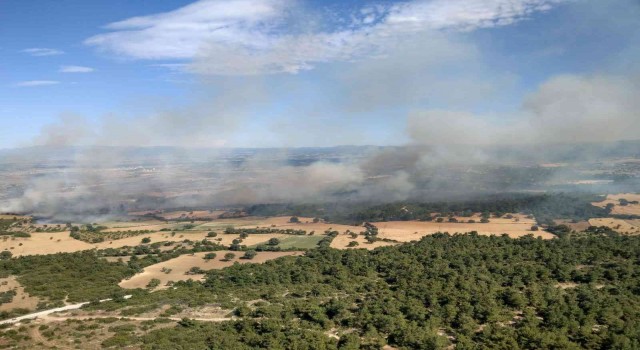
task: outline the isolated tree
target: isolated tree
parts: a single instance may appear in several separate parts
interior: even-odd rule
[[[531,231],[538,231],[539,229],[540,228],[536,225],[534,225],[531,227]]]
[[[204,259],[208,261],[209,260],[215,259],[216,257],[216,253],[208,253],[204,255]]]
[[[300,223],[300,221],[298,217],[296,216],[292,216],[289,221],[291,223]]]
[[[360,244],[356,241],[350,241],[348,245],[348,247],[355,247],[359,245]]]
[[[141,242],[141,243],[146,244],[150,243],[151,241],[152,240],[148,237],[146,237],[142,239]]]
[[[227,261],[229,261],[235,258],[236,255],[233,253],[226,253],[224,256],[224,260]]]
[[[212,231],[213,232],[208,232],[207,237],[212,237],[212,238],[217,236],[217,233]]]
[[[199,267],[195,266],[193,267],[191,267],[187,273],[189,275],[203,274],[206,272]]]
[[[280,239],[274,237],[274,238],[269,239],[268,244],[268,245],[275,246],[281,243]]]
[[[242,258],[245,259],[251,260],[252,259],[257,255],[256,251],[252,250],[247,250]]]

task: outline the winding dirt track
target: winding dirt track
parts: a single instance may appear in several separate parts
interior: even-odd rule
[[[40,318],[45,317],[54,313],[58,312],[74,310],[80,309],[83,306],[89,304],[89,302],[84,302],[82,303],[74,304],[65,306],[36,312],[5,320],[0,321],[0,325],[17,323],[21,321],[26,320]],[[100,300],[100,302],[110,301],[112,299],[103,299],[105,300]],[[128,295],[123,298],[127,299],[131,298],[131,295]]]

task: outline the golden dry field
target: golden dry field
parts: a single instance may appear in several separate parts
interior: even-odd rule
[[[572,222],[572,220],[560,219],[556,220],[554,220],[555,224],[558,225],[565,225],[569,227],[573,230],[577,232],[581,232],[586,230],[589,226],[591,226],[589,222],[588,221],[584,221]]]
[[[123,288],[131,289],[140,288],[145,288],[151,279],[155,278],[161,281],[159,286],[155,289],[164,289],[169,288],[166,284],[170,281],[182,281],[190,279],[197,280],[205,279],[203,274],[195,275],[187,275],[186,272],[193,267],[197,267],[206,270],[221,269],[232,265],[235,263],[259,263],[285,256],[297,256],[303,254],[303,252],[257,252],[257,255],[251,260],[239,258],[245,253],[241,252],[215,251],[216,259],[206,260],[203,257],[208,253],[196,253],[192,255],[183,255],[177,258],[173,259],[146,267],[142,273],[137,274],[130,278],[122,281],[119,285]],[[236,256],[229,261],[223,260],[226,253],[232,253]]]
[[[11,252],[13,256],[39,255],[74,252],[93,249],[120,248],[127,246],[135,246],[140,245],[143,238],[150,238],[149,244],[160,242],[180,242],[185,240],[196,241],[200,241],[204,239],[227,246],[231,245],[233,240],[240,237],[236,234],[219,234],[214,238],[207,238],[207,231],[181,231],[173,235],[169,232],[157,232],[130,237],[93,244],[71,238],[68,232],[53,232],[31,233],[31,237],[26,238],[5,236],[0,238],[0,251],[7,250]],[[284,239],[291,236],[282,234],[259,234],[251,235],[243,240],[242,245],[251,246],[266,243],[269,239],[274,238]]]
[[[348,234],[342,233],[335,237],[330,246],[337,249],[363,249],[371,250],[379,247],[393,245],[398,244],[393,242],[378,241],[371,243],[367,242],[364,235],[359,235],[355,238],[353,238]],[[347,246],[353,241],[357,241],[358,245],[354,247]]]
[[[640,234],[640,220],[626,220],[614,218],[595,218],[588,221],[593,226],[606,226],[620,233],[625,234]]]
[[[317,236],[323,235],[328,231],[337,231],[339,234],[330,246],[338,249],[355,248],[372,249],[381,246],[391,245],[395,242],[383,242],[367,243],[362,234],[366,229],[362,226],[358,226],[320,222],[314,223],[312,218],[301,217],[299,223],[290,223],[288,217],[249,217],[229,219],[221,219],[205,222],[195,222],[193,228],[184,230],[184,224],[170,223],[162,223],[156,220],[128,222],[111,222],[99,224],[109,227],[101,232],[108,233],[149,230],[153,232],[134,235],[118,239],[108,239],[99,243],[89,243],[72,238],[68,231],[58,232],[35,232],[34,228],[44,229],[46,225],[36,225],[30,230],[31,238],[5,236],[0,239],[0,250],[8,250],[15,256],[51,254],[96,249],[130,247],[140,245],[143,238],[149,238],[148,243],[194,241],[208,240],[226,246],[231,245],[234,239],[240,238],[238,234],[225,234],[224,230],[229,227],[245,229],[260,228],[283,230],[304,230],[308,235],[312,232]],[[535,225],[535,221],[521,214],[511,214],[511,218],[490,218],[490,223],[480,223],[480,216],[477,214],[470,217],[457,217],[458,222],[394,221],[373,223],[379,230],[378,238],[401,242],[409,242],[437,232],[464,233],[475,231],[482,235],[500,235],[505,233],[514,238],[530,234],[547,239],[553,238],[553,234],[543,231],[531,232],[531,226]],[[242,245],[253,246],[266,243],[272,238],[283,240],[293,237],[303,238],[305,236],[294,236],[280,233],[270,234],[251,234],[242,241]],[[359,242],[357,247],[347,247],[351,241]],[[218,233],[216,237],[207,237],[210,230]],[[352,239],[350,233],[360,234]],[[55,225],[47,225],[51,229]],[[469,220],[476,221],[470,224]]]
[[[640,215],[640,204],[629,204],[625,206],[620,205],[620,199],[624,199],[630,202],[636,201],[640,202],[640,194],[626,193],[620,194],[609,194],[604,201],[600,202],[596,202],[592,203],[592,205],[604,208],[609,204],[615,204],[610,214],[623,215]]]

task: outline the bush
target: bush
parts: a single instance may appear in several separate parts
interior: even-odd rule
[[[216,258],[216,253],[208,253],[204,255],[204,259],[207,260],[211,260]]]
[[[269,239],[268,244],[268,245],[275,246],[279,244],[280,244],[280,240],[279,239],[274,237],[274,238]]]
[[[242,259],[247,259],[251,260],[252,259],[257,255],[256,251],[252,250],[249,250],[245,252],[245,253],[242,257]]]
[[[161,281],[158,279],[154,278],[149,281],[149,282],[146,286],[147,288],[152,289],[153,289],[160,285]]]

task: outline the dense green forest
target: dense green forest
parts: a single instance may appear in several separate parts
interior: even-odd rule
[[[403,349],[441,349],[455,343],[457,349],[638,349],[640,345],[640,237],[605,236],[592,233],[575,235],[555,240],[543,240],[530,237],[515,240],[506,237],[438,234],[424,238],[419,242],[369,251],[322,248],[308,252],[304,257],[279,259],[262,264],[235,265],[226,269],[210,271],[204,283],[182,282],[177,290],[140,294],[127,301],[99,304],[97,308],[119,308],[146,304],[198,305],[215,301],[235,306],[235,314],[240,320],[223,323],[204,323],[184,319],[176,328],[153,331],[143,337],[120,334],[105,344],[136,344],[149,349],[160,349],[173,344],[174,348],[215,349],[235,348],[294,349],[379,349],[384,343]],[[325,336],[326,332],[335,332],[341,340]]]
[[[540,224],[552,225],[554,219],[564,219],[583,220],[608,216],[609,210],[594,206],[590,203],[604,200],[603,196],[585,193],[560,193],[538,194],[506,193],[504,194],[490,194],[474,200],[429,201],[427,197],[422,201],[399,202],[376,205],[368,203],[289,204],[268,204],[254,205],[247,208],[247,212],[251,215],[264,216],[293,215],[311,217],[320,217],[332,222],[351,224],[355,223],[383,221],[408,220],[426,220],[434,213],[440,213],[444,215],[455,214],[463,216],[473,213],[509,213],[522,212],[534,215]]]

